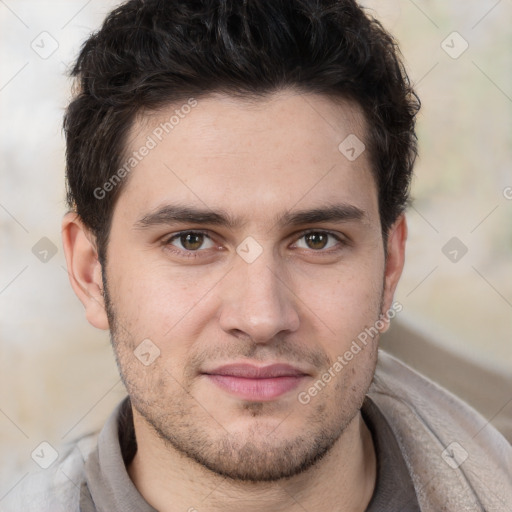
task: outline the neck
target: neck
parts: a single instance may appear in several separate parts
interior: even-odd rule
[[[292,512],[310,510],[333,509],[332,503],[338,504],[335,508],[344,512],[364,512],[373,494],[376,477],[376,458],[371,435],[359,412],[329,452],[314,466],[301,474],[274,482],[241,482],[230,480],[207,469],[162,442],[134,409],[134,424],[138,447],[136,455],[128,467],[128,472],[135,486],[148,503],[160,512],[193,511],[207,508],[211,512],[238,512],[242,506],[245,511]]]

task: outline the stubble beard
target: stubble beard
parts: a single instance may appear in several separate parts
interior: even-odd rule
[[[244,432],[230,432],[194,398],[191,392],[192,381],[185,381],[175,386],[176,392],[169,391],[169,384],[175,380],[166,370],[161,368],[148,376],[132,352],[136,344],[125,328],[121,327],[119,318],[109,294],[105,276],[103,281],[105,305],[110,327],[110,337],[120,375],[129,395],[132,407],[162,442],[168,450],[198,464],[204,469],[234,481],[249,482],[274,482],[301,474],[314,466],[331,450],[357,415],[373,378],[376,362],[376,344],[368,349],[372,352],[368,356],[371,367],[361,368],[369,375],[356,388],[349,389],[339,381],[330,385],[335,387],[330,397],[338,397],[338,401],[315,400],[306,406],[300,405],[299,413],[304,415],[304,430],[289,438],[279,438],[279,427],[272,433],[258,421],[268,413],[268,403],[249,403],[240,408],[241,414],[250,411],[255,420],[254,427]],[[283,425],[287,421],[284,414]]]

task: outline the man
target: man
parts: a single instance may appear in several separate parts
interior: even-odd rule
[[[71,283],[92,326],[110,330],[116,361],[129,395],[110,416],[99,436],[83,437],[62,454],[58,464],[20,487],[18,510],[75,511],[318,511],[463,511],[512,509],[512,449],[502,436],[465,404],[377,348],[379,337],[402,307],[392,297],[402,271],[407,230],[404,213],[416,151],[414,122],[419,103],[409,84],[392,38],[353,1],[280,0],[208,1],[131,0],[117,8],[83,47],[73,72],[78,88],[66,114],[68,200],[72,210],[63,217],[63,240]]]

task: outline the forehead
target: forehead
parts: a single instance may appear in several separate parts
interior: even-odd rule
[[[356,144],[355,151],[360,152],[366,138],[364,118],[357,106],[346,101],[335,101],[324,96],[286,90],[263,98],[247,100],[219,94],[172,104],[156,112],[139,116],[131,130],[125,160],[137,158],[136,165],[131,169],[116,208],[127,208],[135,214],[151,211],[166,203],[175,201],[213,209],[221,208],[253,219],[273,217],[298,205],[301,209],[342,202],[353,205],[375,216],[377,209],[377,192],[366,150],[354,159],[352,154],[345,151]]]

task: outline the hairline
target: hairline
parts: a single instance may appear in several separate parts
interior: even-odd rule
[[[337,93],[333,91],[316,91],[307,86],[295,83],[289,83],[277,88],[261,91],[254,91],[247,89],[238,89],[226,87],[207,90],[194,94],[181,93],[171,100],[163,101],[158,105],[153,107],[142,106],[132,114],[130,126],[123,141],[116,168],[129,158],[130,145],[143,130],[149,127],[152,120],[161,119],[165,110],[180,106],[183,102],[192,97],[197,100],[203,99],[233,99],[237,102],[245,103],[249,108],[254,107],[258,108],[281,94],[289,92],[295,92],[301,96],[318,96],[327,99],[338,106],[348,107],[351,114],[351,120],[358,124],[364,139],[368,142],[371,133],[366,113],[359,100],[346,93]],[[113,195],[109,215],[101,229],[101,239],[97,245],[101,265],[107,262],[107,252],[115,209],[118,201],[129,181],[132,173],[123,178],[116,188]],[[378,171],[374,165],[371,143],[368,148],[369,153],[368,162],[370,174],[376,187],[378,204],[378,216],[381,227],[385,255],[387,255],[387,236],[392,224],[384,231],[382,221],[380,199],[381,190],[377,178]],[[400,216],[400,211],[394,220]]]

